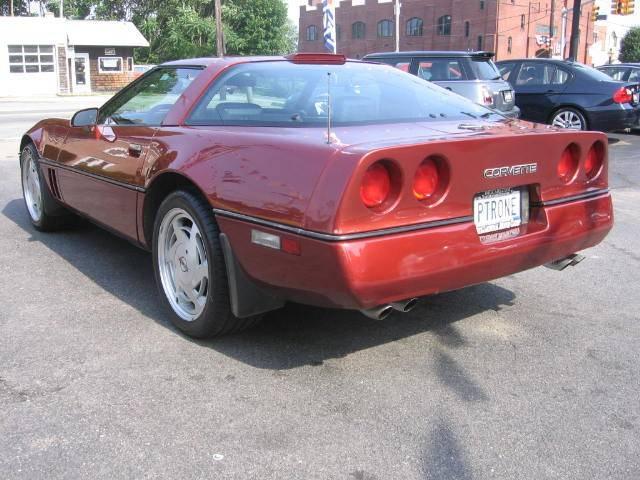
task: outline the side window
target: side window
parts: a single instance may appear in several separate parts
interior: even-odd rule
[[[630,74],[628,81],[631,82],[636,82],[640,81],[640,70],[636,69],[633,69]]]
[[[410,71],[411,62],[411,58],[405,57],[401,58],[384,58],[372,59],[373,61],[386,64],[392,66],[401,70],[401,71],[408,72]]]
[[[516,81],[516,85],[547,85],[551,83],[555,69],[555,66],[537,62],[523,62]]]
[[[151,72],[130,88],[126,89],[100,110],[99,124],[109,123],[119,125],[160,125],[169,111],[184,91],[200,72],[202,70],[190,68],[161,68]]]
[[[560,68],[556,68],[553,78],[552,84],[556,85],[560,85],[564,84],[569,80],[570,76],[570,74],[566,71]]]
[[[500,74],[505,81],[509,81],[510,76],[513,71],[516,64],[515,62],[511,62],[507,63],[502,63],[498,66]]]
[[[417,75],[421,78],[430,81],[452,81],[463,80],[465,79],[462,67],[459,60],[443,58],[436,58],[429,60],[424,60],[419,62]]]

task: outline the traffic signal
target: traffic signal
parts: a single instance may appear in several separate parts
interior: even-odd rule
[[[612,4],[611,13],[618,15],[630,15],[634,13],[635,9],[634,0],[612,0]]]
[[[626,0],[625,10],[624,14],[627,15],[632,15],[634,12],[634,0]]]
[[[592,21],[594,22],[598,20],[599,12],[599,6],[595,5],[592,11]]]
[[[612,6],[611,13],[614,14],[618,15],[622,15],[624,10],[624,4],[625,4],[624,0],[612,0]]]

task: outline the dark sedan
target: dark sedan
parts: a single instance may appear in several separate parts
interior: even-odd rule
[[[616,81],[598,70],[576,62],[548,59],[524,59],[496,62],[504,79],[512,85],[516,93],[516,104],[521,110],[521,118],[528,120],[576,130],[591,130],[610,131],[631,128],[637,124],[639,112],[638,84]]]
[[[617,64],[603,65],[596,68],[600,71],[606,74],[614,80],[635,83],[640,83],[640,63],[628,63],[626,64]]]

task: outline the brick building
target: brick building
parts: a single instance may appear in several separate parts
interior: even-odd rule
[[[149,46],[148,42],[131,22],[70,20],[47,16],[43,17],[0,17],[0,96],[71,94],[82,94],[96,92],[111,92],[119,90],[135,77],[133,57],[134,48]]]
[[[495,52],[497,59],[552,56],[566,58],[568,54],[571,29],[573,0],[451,0],[401,0],[399,27],[400,50],[487,50]],[[396,46],[394,0],[339,0],[336,8],[337,50],[351,58],[360,58],[368,53],[379,51],[393,51]],[[322,28],[322,0],[307,0],[300,8],[299,37],[298,49],[302,52],[323,51]],[[587,3],[582,7],[580,43],[578,61],[589,63],[588,49],[593,41],[594,26],[591,16],[592,3]],[[564,49],[562,43],[563,29],[565,34]],[[563,8],[568,9],[563,20]]]

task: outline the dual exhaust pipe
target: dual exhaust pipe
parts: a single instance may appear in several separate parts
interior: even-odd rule
[[[382,305],[369,309],[360,310],[361,313],[370,318],[376,320],[383,320],[389,316],[394,310],[404,313],[411,311],[418,303],[418,297]]]

